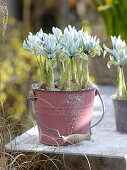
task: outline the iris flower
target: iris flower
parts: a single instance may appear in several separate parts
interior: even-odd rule
[[[80,46],[82,50],[83,53],[82,54],[84,53],[84,57],[90,55],[92,57],[94,57],[96,55],[100,55],[102,50],[99,44],[99,39],[96,38],[96,36],[94,37],[90,35],[86,32],[82,32],[84,31],[82,30],[79,31],[79,36]]]
[[[38,50],[41,45],[42,47],[43,42],[42,41],[38,36],[34,35],[30,32],[27,39],[25,40],[24,40],[23,44],[23,48],[28,50],[30,53],[35,55],[36,56],[40,54],[40,51]]]
[[[71,27],[70,25],[64,29],[64,33],[62,38],[61,36],[60,44],[61,42],[62,53],[70,57],[71,58],[76,57],[74,56],[79,56],[81,51],[79,48],[78,32],[77,31],[75,28],[76,27]]]
[[[120,36],[116,37],[111,36],[112,48],[112,49],[109,48],[104,45],[103,46],[105,50],[104,53],[104,57],[108,51],[111,55],[110,58],[110,62],[109,60],[108,65],[109,69],[112,64],[113,64],[118,67],[120,67],[124,66],[127,62],[127,50],[125,41],[122,40]]]

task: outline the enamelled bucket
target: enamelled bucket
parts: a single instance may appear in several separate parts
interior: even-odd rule
[[[93,108],[95,95],[99,94],[98,93],[98,89],[94,88],[89,90],[73,91],[48,91],[44,90],[32,89],[30,92],[30,97],[32,100],[34,105],[35,111],[34,119],[35,118],[36,119],[38,126],[40,139],[40,143],[51,145],[67,145],[71,143],[66,142],[61,141],[60,135],[61,136],[68,136],[74,134],[84,135],[85,134],[90,134],[91,128],[91,124]],[[78,141],[73,141],[74,144]]]
[[[113,97],[112,97],[114,108],[114,112],[116,125],[116,129],[118,132],[125,133],[127,134],[127,100],[120,100]]]

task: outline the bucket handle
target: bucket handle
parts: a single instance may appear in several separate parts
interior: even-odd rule
[[[67,136],[61,136],[59,131],[55,129],[51,128],[48,127],[41,123],[40,122],[35,116],[35,112],[34,103],[35,98],[36,98],[33,90],[31,90],[30,93],[30,103],[32,110],[32,115],[34,119],[35,119],[38,124],[46,129],[53,131],[57,133],[59,138],[61,139],[61,141],[63,144],[67,142],[72,143],[77,143],[85,140],[89,140],[91,139],[91,135],[90,134],[92,133],[82,134],[74,134]],[[98,89],[96,89],[95,95],[99,95],[100,100],[102,104],[102,108],[103,108],[101,117],[98,122],[97,122],[89,128],[91,128],[91,129],[97,125],[101,122],[104,116],[105,110],[105,106],[101,96]],[[91,130],[90,131],[91,133]]]
[[[95,124],[90,127],[91,129],[99,124],[102,120],[104,116],[105,112],[105,106],[102,98],[100,94],[98,89],[96,89],[96,91],[95,95],[98,95],[102,105],[102,114],[100,118]]]

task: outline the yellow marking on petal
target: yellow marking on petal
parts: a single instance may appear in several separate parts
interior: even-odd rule
[[[37,51],[37,48],[33,48],[34,51]]]

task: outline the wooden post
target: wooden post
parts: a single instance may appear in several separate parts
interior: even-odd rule
[[[7,158],[5,154],[5,121],[1,114],[0,115],[0,169],[3,170],[1,169],[7,170],[8,169],[7,166]]]
[[[59,5],[59,15],[60,13],[59,18],[59,27],[62,29],[64,29],[68,24],[69,8],[68,0],[60,0]]]
[[[0,170],[4,169],[5,170],[9,169],[7,167],[7,158],[5,156],[5,139],[4,141],[5,137],[4,138],[5,134],[5,120],[4,116],[3,101],[1,99],[1,95],[0,98]],[[8,22],[8,11],[7,4],[3,1],[0,0],[0,37],[1,35],[0,43],[1,47],[3,47],[5,31],[6,31],[6,27]],[[0,61],[0,71],[2,71],[2,59],[4,56],[3,57],[3,52],[1,49],[0,56],[1,54]],[[1,74],[0,72],[0,82],[2,81]],[[1,89],[1,83],[0,85],[0,91]]]
[[[43,0],[37,0],[33,2],[34,8],[34,10],[32,12],[32,19],[35,23],[34,27],[36,31],[40,29],[42,22],[41,24],[42,21],[41,20],[42,18],[41,17],[46,7],[45,6]]]
[[[31,0],[24,0],[24,6],[23,11],[23,15],[24,29],[24,37],[26,37],[26,36],[30,30],[30,25],[31,13],[30,9],[31,5]]]

